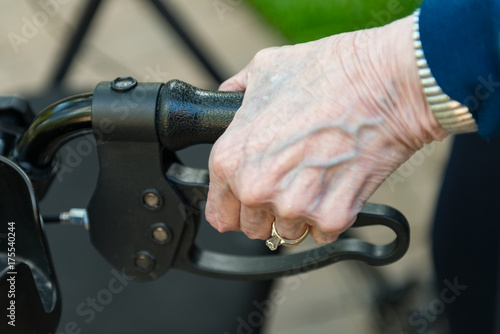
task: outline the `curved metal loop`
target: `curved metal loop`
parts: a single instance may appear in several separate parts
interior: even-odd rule
[[[19,141],[14,152],[14,158],[25,170],[27,165],[42,169],[51,166],[55,158],[57,151],[67,142],[77,136],[92,132],[91,114],[92,106],[92,93],[87,93],[66,98],[53,104],[46,108],[38,115]]]
[[[174,267],[202,275],[219,278],[245,280],[252,279],[265,280],[314,270],[344,260],[359,260],[375,266],[390,264],[400,259],[405,254],[409,247],[410,237],[410,230],[406,218],[394,208],[380,204],[366,203],[352,227],[355,228],[378,225],[385,226],[394,231],[395,237],[393,241],[384,245],[376,245],[362,240],[351,238],[341,238],[332,243],[299,253],[282,255],[242,256],[220,253],[198,248],[195,244],[197,228],[196,224],[187,224]],[[198,194],[197,202],[207,200],[200,195],[206,196],[208,189],[208,171],[195,169],[178,164],[174,164],[167,172],[167,177],[188,199],[191,192]],[[199,203],[191,203],[193,207]]]

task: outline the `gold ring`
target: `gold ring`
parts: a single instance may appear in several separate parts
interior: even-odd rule
[[[296,245],[303,241],[307,236],[309,233],[309,226],[307,226],[305,231],[302,236],[296,239],[291,240],[283,238],[279,235],[276,229],[275,222],[275,220],[272,224],[272,229],[271,236],[270,238],[266,240],[266,244],[269,248],[270,250],[274,251],[281,245]]]

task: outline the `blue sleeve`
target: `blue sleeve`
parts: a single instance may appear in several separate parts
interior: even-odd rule
[[[493,135],[500,127],[500,0],[425,0],[421,6],[420,23],[420,34],[424,53],[430,69],[438,84],[446,94],[455,100],[469,107],[478,125],[480,135],[487,138]]]

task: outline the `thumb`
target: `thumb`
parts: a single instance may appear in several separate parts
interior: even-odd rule
[[[248,64],[245,68],[238,73],[232,77],[223,82],[219,87],[219,91],[245,91],[247,87],[249,73],[248,68],[249,68]]]

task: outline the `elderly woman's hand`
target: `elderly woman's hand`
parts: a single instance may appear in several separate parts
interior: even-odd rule
[[[343,34],[304,44],[263,50],[238,74],[221,85],[220,90],[246,91],[243,103],[224,135],[216,143],[210,156],[210,187],[206,209],[207,220],[220,232],[241,230],[250,238],[267,239],[270,235],[273,220],[280,235],[288,239],[298,238],[309,224],[312,237],[320,244],[334,241],[338,235],[350,227],[365,202],[388,176],[426,143],[443,139],[448,135],[439,125],[427,106],[419,81],[411,36],[412,18],[406,18],[381,28]]]

